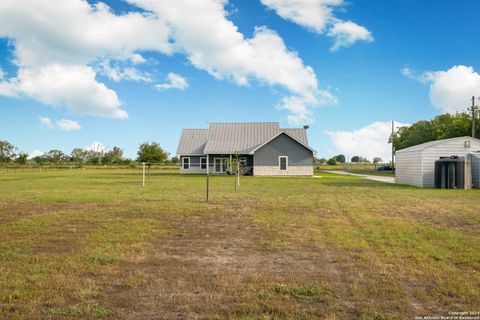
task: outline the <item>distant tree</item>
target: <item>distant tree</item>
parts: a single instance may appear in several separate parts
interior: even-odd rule
[[[15,146],[10,143],[9,142],[4,140],[5,141],[0,141],[0,163],[6,163],[10,162],[14,160],[16,156],[16,150]]]
[[[335,159],[338,163],[345,163],[346,161],[346,157],[342,154],[340,154],[336,156]]]
[[[333,158],[330,158],[327,162],[328,165],[336,165],[337,163],[336,157],[331,157]]]
[[[28,156],[28,154],[23,152],[20,152],[16,158],[15,161],[15,163],[23,165],[26,164]]]
[[[75,162],[82,162],[86,161],[87,153],[86,151],[81,148],[74,148],[70,154],[70,161]]]
[[[105,153],[102,159],[102,160],[104,164],[113,163],[121,163],[123,159],[123,150],[120,148],[115,146],[112,150]]]
[[[383,161],[382,158],[378,157],[374,157],[373,159],[373,163],[376,164],[381,163]]]
[[[353,163],[357,163],[360,162],[360,157],[358,156],[354,156],[351,158],[351,162]]]
[[[160,144],[154,142],[150,143],[146,142],[139,146],[137,154],[137,161],[141,162],[154,163],[161,163],[165,161],[168,157],[168,153],[161,148]]]
[[[58,163],[64,161],[68,160],[67,159],[66,155],[60,150],[52,149],[54,150],[51,150],[42,156],[49,162],[56,163]]]
[[[322,158],[319,159],[319,163],[322,165],[326,163],[327,163],[327,159],[322,157]]]
[[[177,156],[173,156],[171,159],[171,163],[174,164],[178,164],[179,162],[179,158]]]

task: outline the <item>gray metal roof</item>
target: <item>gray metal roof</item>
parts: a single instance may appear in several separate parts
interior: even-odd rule
[[[465,136],[461,137],[457,137],[448,139],[438,140],[428,142],[413,146],[396,151],[396,153],[405,152],[410,152],[421,151],[434,146],[442,144],[448,142],[458,140],[476,140],[480,141],[480,139],[469,137],[471,136]]]
[[[183,155],[201,155],[208,140],[208,135],[209,129],[183,129],[182,132],[176,154]]]
[[[204,154],[232,154],[236,153],[243,154],[247,154],[261,145],[273,138],[281,132],[284,132],[306,146],[308,145],[306,130],[302,128],[291,128],[281,129],[278,122],[251,122],[249,123],[209,123],[209,129],[184,129],[177,150],[177,154],[181,155]]]

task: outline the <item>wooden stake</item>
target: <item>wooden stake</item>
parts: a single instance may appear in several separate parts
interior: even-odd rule
[[[209,176],[207,173],[206,179],[207,177],[206,182],[206,202],[209,202]]]

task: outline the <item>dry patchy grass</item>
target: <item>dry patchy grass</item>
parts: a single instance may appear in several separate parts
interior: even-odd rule
[[[119,170],[73,171],[0,174],[0,318],[17,319],[75,319],[79,318],[130,319],[384,319],[411,318],[415,315],[444,314],[449,311],[479,310],[480,306],[480,248],[478,191],[418,189],[326,174],[322,179],[290,178],[243,178],[241,188],[235,192],[232,177],[212,177],[211,202],[204,203],[205,177],[154,173],[143,189],[138,171]]]

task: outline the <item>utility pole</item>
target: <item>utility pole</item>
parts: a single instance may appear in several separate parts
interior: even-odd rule
[[[475,106],[475,96],[472,96],[472,104],[471,109],[472,125],[472,137],[475,138],[476,128],[475,119],[476,121],[476,114],[478,110],[479,107],[477,106]]]
[[[392,151],[391,157],[392,167],[392,171],[393,171],[395,166],[394,165],[394,156],[395,152],[394,139],[394,120],[392,120],[391,123],[391,133]]]

